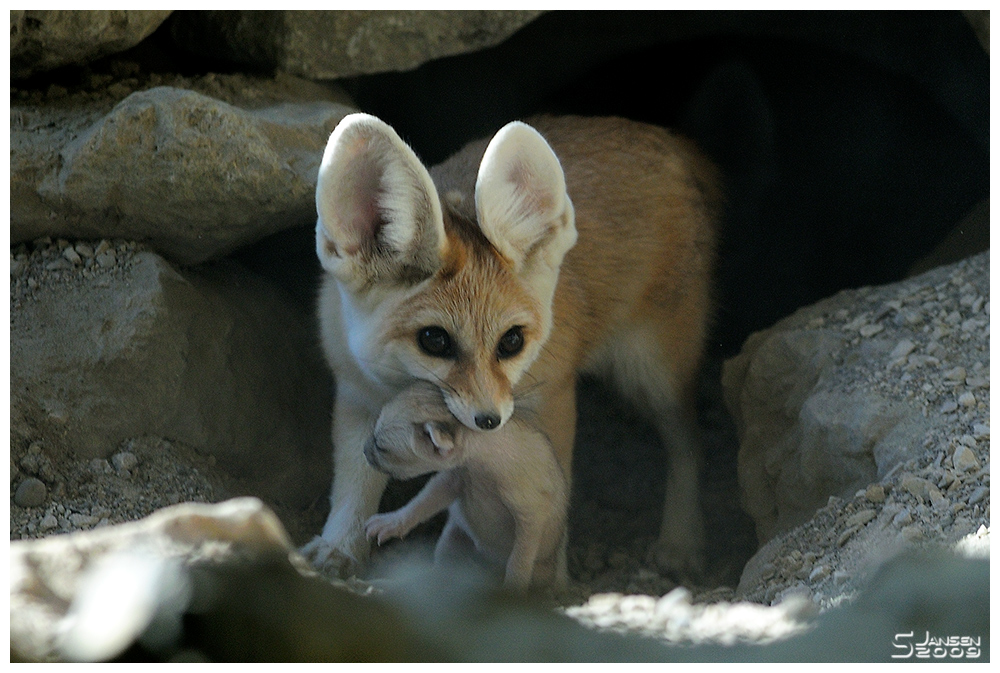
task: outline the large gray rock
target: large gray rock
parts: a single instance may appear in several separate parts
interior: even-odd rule
[[[748,339],[741,354],[726,363],[723,375],[725,397],[740,432],[739,477],[744,508],[754,518],[761,543],[809,519],[832,496],[845,498],[888,475],[899,463],[924,456],[929,448],[942,453],[941,460],[950,460],[963,438],[988,437],[989,389],[989,252],[936,270],[897,284],[846,291],[800,311]]]
[[[312,79],[329,79],[381,72],[410,70],[432,59],[481,49],[500,43],[541,13],[537,11],[501,11],[479,10],[447,11],[379,11],[346,10],[342,11],[203,11],[178,13],[171,22],[171,31],[176,41],[189,50],[263,68],[274,68]]]
[[[354,111],[327,89],[288,77],[260,81],[230,76],[233,103],[187,88],[160,86],[133,92],[116,104],[105,98],[95,101],[83,94],[44,102],[40,105],[13,103],[11,114],[11,240],[15,243],[46,235],[70,238],[120,238],[145,241],[177,262],[192,264],[225,254],[242,245],[315,218],[314,191],[318,167],[327,138],[341,118]],[[217,94],[222,76],[210,76],[191,85]],[[275,101],[288,90],[288,103]]]
[[[45,246],[31,255],[12,258],[10,335],[11,339],[11,417],[17,436],[11,442],[40,441],[49,458],[109,458],[126,439],[147,436],[167,438],[213,457],[232,476],[244,481],[251,493],[300,508],[321,496],[328,483],[330,385],[308,320],[293,309],[289,298],[266,282],[229,261],[181,272],[156,254],[135,249],[133,244],[101,245]]]
[[[257,499],[241,498],[214,505],[187,503],[164,509],[140,521],[71,535],[61,535],[35,541],[13,543],[10,548],[11,655],[23,660],[100,660],[116,656],[141,634],[156,616],[157,601],[183,603],[191,591],[181,567],[194,562],[222,563],[235,557],[245,561],[293,554],[292,545],[278,518]],[[100,613],[100,618],[88,620],[78,617]],[[118,609],[106,610],[109,601]],[[111,584],[102,587],[102,580]]]
[[[150,34],[172,13],[168,10],[108,10],[88,11],[66,10],[10,10],[10,65],[12,78],[24,78],[36,73],[72,63],[82,64],[104,56],[131,48]]]

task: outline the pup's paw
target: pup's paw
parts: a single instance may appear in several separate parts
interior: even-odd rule
[[[315,536],[311,541],[298,550],[302,556],[306,558],[317,571],[328,577],[345,579],[357,574],[361,567],[361,563],[357,557],[321,536]]]
[[[376,514],[369,518],[365,524],[365,532],[368,539],[375,539],[380,546],[386,541],[393,538],[402,538],[408,533],[411,527],[407,525],[405,519],[396,512]]]

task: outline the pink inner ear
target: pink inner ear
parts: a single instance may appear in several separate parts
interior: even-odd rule
[[[378,205],[381,187],[381,172],[375,161],[365,154],[359,154],[352,157],[339,188],[341,199],[345,211],[339,219],[344,237],[342,249],[347,256],[357,254],[366,241],[373,241],[378,235],[378,231],[384,222]]]

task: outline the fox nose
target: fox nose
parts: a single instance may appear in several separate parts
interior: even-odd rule
[[[500,418],[498,414],[494,413],[486,413],[482,414],[475,415],[475,423],[480,429],[487,430],[491,430],[499,426],[500,422]]]

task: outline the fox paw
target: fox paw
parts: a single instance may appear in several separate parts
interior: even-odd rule
[[[376,514],[370,517],[365,524],[365,532],[368,539],[375,539],[380,546],[386,541],[393,538],[402,538],[408,533],[411,527],[407,525],[403,518],[398,516],[394,513],[390,513]]]
[[[316,536],[299,550],[300,554],[319,572],[325,576],[335,578],[345,579],[357,574],[360,569],[361,564],[357,558],[320,536]]]
[[[651,564],[656,566],[662,574],[669,576],[681,584],[689,584],[696,583],[704,573],[704,559],[700,547],[684,544],[675,544],[668,540],[660,539],[650,547],[647,560]]]

